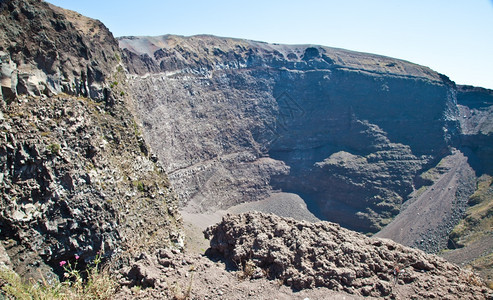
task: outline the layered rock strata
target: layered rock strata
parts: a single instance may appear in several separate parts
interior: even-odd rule
[[[319,46],[290,46],[208,36],[181,37],[177,36],[125,37],[118,40],[124,52],[124,61],[132,76],[131,86],[140,99],[137,105],[144,125],[144,137],[155,149],[182,201],[182,206],[200,212],[227,208],[239,203],[264,199],[274,191],[290,192],[300,195],[317,217],[338,222],[346,227],[366,232],[375,232],[390,221],[400,210],[401,204],[419,184],[414,177],[450,153],[460,131],[454,84],[447,78],[427,68],[392,58]]]

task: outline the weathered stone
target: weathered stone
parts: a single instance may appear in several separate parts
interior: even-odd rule
[[[118,46],[112,35],[101,22],[85,18],[74,12],[69,12],[45,2],[23,0],[9,1],[9,5],[2,3],[2,10],[6,12],[0,18],[1,24],[23,24],[19,27],[13,26],[3,27],[0,36],[0,47],[5,55],[1,55],[2,65],[1,87],[4,98],[12,99],[19,93],[39,96],[44,95],[48,96],[62,92],[73,95],[85,96],[100,100],[106,100],[103,91],[109,87],[107,80],[108,72],[116,71],[119,58]],[[24,9],[18,10],[21,5]]]
[[[151,260],[146,258],[136,261],[125,276],[130,280],[129,286],[136,286],[134,285],[140,286],[144,288],[157,286],[160,281],[160,277],[162,276],[161,272],[154,264]]]
[[[468,156],[470,164],[477,170],[479,174],[485,173],[489,174],[493,174],[493,91],[477,87],[465,86],[458,86],[457,100],[459,111],[458,121],[460,121],[462,133],[461,136],[461,146],[463,150]]]
[[[125,54],[123,58],[111,33],[101,23],[37,0],[0,1],[1,97],[0,130],[0,238],[13,243],[6,249],[15,269],[25,276],[36,275],[40,265],[61,272],[58,262],[79,253],[88,260],[99,251],[105,251],[105,257],[119,267],[135,252],[171,246],[174,256],[184,247],[175,197],[151,149],[159,149],[158,156],[186,207],[200,211],[226,208],[241,202],[263,199],[274,191],[283,190],[301,194],[317,214],[361,231],[376,231],[397,214],[407,195],[426,180],[418,176],[451,152],[453,146],[465,146],[486,168],[490,168],[491,105],[479,104],[490,97],[488,91],[458,88],[444,76],[423,67],[390,58],[316,46],[287,46],[206,36],[192,37],[120,38]],[[273,218],[266,231],[262,218],[255,217],[241,235],[225,237],[212,248],[253,268],[253,279],[272,274],[295,288],[322,286],[362,295],[394,297],[391,283],[412,285],[413,293],[423,298],[442,295],[445,290],[429,291],[433,284],[442,284],[441,271],[449,278],[459,278],[459,289],[450,288],[450,294],[477,292],[476,287],[467,287],[467,279],[476,280],[458,269],[451,276],[449,265],[383,240],[344,239],[345,232],[337,225],[301,223]],[[192,265],[192,259],[173,260],[170,253],[161,252],[156,261],[140,258],[126,274],[137,284],[149,287],[166,286],[159,279],[164,268]],[[396,261],[406,263],[409,273],[393,279],[391,263]],[[140,128],[128,108],[135,105],[144,127]],[[478,116],[467,120],[457,120],[458,112]],[[438,244],[436,237],[422,237],[423,244]],[[437,275],[436,283],[420,275]],[[473,94],[474,102],[460,97]],[[244,238],[242,234],[252,231],[255,235]],[[140,131],[152,146],[146,145]],[[133,74],[126,76],[124,66]],[[458,90],[459,108],[455,105]]]
[[[10,260],[10,258],[5,250],[4,246],[0,243],[0,269],[5,268],[10,269],[12,268],[12,264]]]
[[[2,99],[6,101],[13,101],[17,95],[16,87],[17,83],[16,64],[10,59],[10,54],[0,51],[0,87],[1,91]]]
[[[103,259],[112,263],[111,267],[116,267],[136,250],[184,246],[176,206],[176,198],[170,190],[166,179],[155,163],[140,149],[151,152],[134,126],[135,120],[124,101],[129,99],[115,98],[111,106],[103,101],[102,90],[110,85],[109,79],[120,82],[118,89],[125,90],[125,76],[119,64],[119,49],[111,33],[99,22],[53,6],[43,1],[13,0],[0,2],[0,47],[2,51],[1,80],[2,88],[11,86],[18,93],[16,102],[2,101],[0,127],[8,129],[0,131],[0,228],[0,240],[13,240],[17,246],[7,249],[15,271],[27,278],[40,276],[37,266],[43,266],[42,271],[47,272],[47,265],[60,275],[64,272],[59,265],[59,261],[72,259],[76,253],[84,260],[90,261],[98,251],[104,252]],[[72,89],[63,91],[78,97],[58,93],[62,91],[62,82],[68,83]],[[18,10],[17,17],[10,13]]]
[[[369,238],[361,234],[344,229],[335,224],[327,222],[312,223],[258,213],[248,213],[237,215],[229,215],[224,217],[221,223],[208,228],[204,233],[210,241],[209,255],[231,261],[245,272],[245,266],[261,268],[272,279],[278,279],[297,290],[318,287],[325,287],[357,295],[378,297],[397,296],[392,292],[406,290],[408,295],[417,294],[427,291],[426,297],[433,295],[448,295],[454,298],[473,299],[486,298],[490,296],[489,291],[483,288],[478,277],[467,271],[463,270],[439,257],[383,239]],[[289,226],[290,231],[280,235],[275,232],[278,226]],[[455,286],[460,286],[460,290],[454,290]]]

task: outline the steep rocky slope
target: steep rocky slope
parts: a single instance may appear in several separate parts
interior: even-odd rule
[[[420,180],[430,182],[413,193],[408,201],[401,211],[392,222],[375,235],[379,237],[389,238],[404,245],[415,247],[431,253],[437,253],[449,246],[449,234],[462,218],[467,207],[469,196],[474,193],[476,186],[476,177],[474,171],[468,163],[468,158],[458,151],[457,151],[441,160],[437,166],[420,175]]]
[[[0,53],[2,61],[2,76],[1,80],[2,92],[6,98],[12,98],[18,93],[40,96],[41,94],[50,95],[60,92],[85,96],[89,96],[94,99],[107,99],[109,95],[108,82],[108,75],[117,68],[119,57],[119,48],[112,35],[101,22],[84,17],[77,13],[61,9],[40,1],[1,1],[2,14],[0,18]]]
[[[483,175],[478,179],[476,191],[470,196],[469,201],[470,206],[467,210],[465,216],[454,229],[451,234],[449,242],[449,246],[452,250],[444,251],[441,255],[450,261],[461,265],[470,267],[477,272],[493,287],[493,234],[492,230],[493,226],[493,178],[489,175]]]
[[[475,169],[479,177],[476,181],[475,192],[468,198],[468,206],[465,216],[454,229],[450,237],[450,246],[453,250],[445,252],[443,256],[455,263],[471,266],[474,270],[478,272],[493,286],[493,184],[492,176],[493,172],[493,122],[493,91],[471,86],[458,86],[458,93],[457,97],[462,131],[462,144],[463,150],[468,156],[468,160]]]
[[[416,176],[450,153],[460,133],[455,85],[445,77],[427,68],[396,59],[318,46],[290,46],[208,36],[181,37],[177,36],[125,37],[119,39],[127,68],[133,73],[131,86],[139,97],[138,110],[144,125],[144,136],[156,151],[181,199],[181,205],[190,211],[213,211],[227,208],[236,204],[264,199],[274,191],[290,192],[300,195],[308,204],[310,210],[320,218],[337,222],[349,228],[367,232],[377,232],[398,213],[407,196],[421,185]]]
[[[155,149],[179,196],[185,219],[200,227],[212,223],[227,211],[239,213],[243,209],[265,211],[265,201],[275,195],[277,200],[269,205],[268,211],[283,215],[292,196],[301,197],[318,219],[334,221],[348,228],[364,232],[375,232],[383,229],[378,235],[432,253],[438,253],[444,249],[455,248],[454,241],[474,241],[473,246],[448,252],[446,257],[455,263],[470,264],[490,282],[492,238],[488,211],[493,199],[486,197],[481,205],[481,217],[472,230],[455,230],[451,239],[449,235],[457,224],[475,224],[478,215],[470,196],[478,192],[478,176],[492,173],[492,91],[468,86],[457,86],[446,77],[427,68],[391,58],[312,45],[281,45],[209,36],[182,37],[168,35],[159,37],[123,37],[118,40],[124,53],[123,60],[131,74],[131,86],[139,98],[136,111],[142,116],[145,138]]]
[[[423,183],[422,187],[411,194],[408,201],[394,221],[379,232],[377,236],[390,238],[405,245],[416,247],[434,253],[447,248],[441,255],[453,262],[470,267],[481,274],[489,283],[493,282],[493,232],[491,231],[493,219],[492,211],[493,197],[491,189],[493,130],[491,120],[493,120],[493,91],[471,86],[457,86],[457,104],[461,129],[458,145],[460,151],[444,158],[439,164],[418,176]]]
[[[99,22],[39,1],[0,1],[0,23],[1,79],[2,95],[0,117],[0,228],[1,252],[5,248],[8,257],[4,260],[25,278],[43,276],[49,279],[53,271],[59,274],[64,273],[58,262],[72,259],[76,253],[81,257],[80,266],[91,260],[97,252],[104,251],[104,256],[116,268],[142,249],[183,246],[176,198],[171,191],[165,174],[150,152],[131,113],[131,97],[127,95],[126,78],[119,60],[120,55],[116,41],[106,27]]]

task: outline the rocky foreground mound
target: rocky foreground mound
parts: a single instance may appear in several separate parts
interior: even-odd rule
[[[403,246],[389,240],[372,238],[342,228],[336,224],[325,222],[311,223],[259,213],[250,213],[238,215],[227,215],[222,222],[207,229],[205,235],[211,239],[210,253],[219,255],[227,260],[234,262],[246,274],[253,277],[265,277],[278,280],[296,290],[324,287],[334,290],[362,296],[421,299],[425,298],[462,299],[488,299],[492,297],[491,290],[487,289],[477,276],[454,265],[437,256],[427,254],[421,251]]]

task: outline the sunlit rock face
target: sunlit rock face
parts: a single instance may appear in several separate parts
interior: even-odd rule
[[[427,68],[397,59],[318,46],[290,46],[208,36],[181,37],[177,36],[156,37],[127,37],[118,39],[124,54],[123,60],[132,75],[131,86],[138,99],[137,109],[144,125],[145,137],[157,152],[184,207],[200,211],[223,209],[239,203],[264,199],[273,191],[281,190],[298,194],[308,203],[310,209],[320,218],[338,222],[349,228],[374,233],[399,212],[401,204],[420,182],[415,181],[416,176],[448,154],[460,131],[455,85],[445,77]]]

